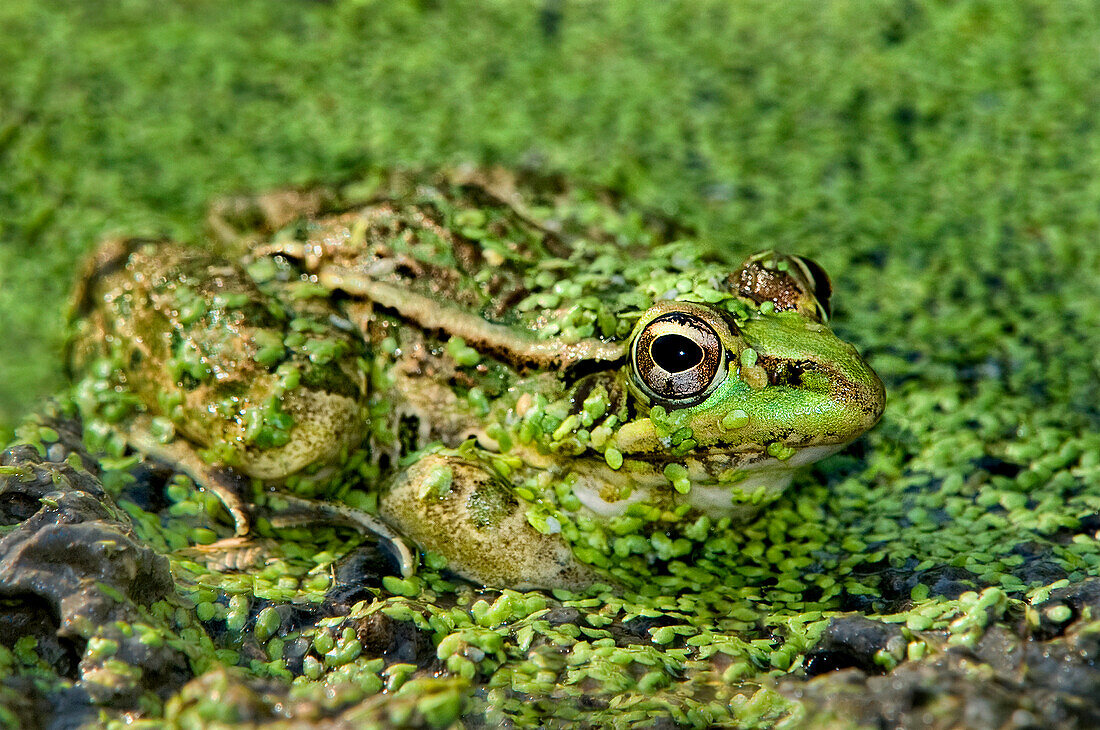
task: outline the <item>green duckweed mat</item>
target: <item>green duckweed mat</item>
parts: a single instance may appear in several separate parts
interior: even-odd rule
[[[157,482],[125,460],[83,464],[63,414],[45,414],[18,436],[69,464],[43,462],[34,447],[11,452],[0,467],[8,546],[33,544],[46,564],[60,554],[44,528],[64,514],[89,528],[81,537],[99,577],[70,585],[0,560],[0,661],[0,721],[55,717],[60,722],[310,722],[448,725],[465,713],[469,726],[560,724],[753,727],[1094,726],[1100,722],[1100,588],[1100,364],[1100,12],[1085,2],[529,3],[420,2],[60,3],[8,0],[0,15],[0,442],[62,382],[63,304],[81,254],[113,231],[197,239],[207,201],[228,192],[349,179],[371,166],[479,163],[538,167],[620,191],[639,204],[685,220],[732,260],[771,246],[817,259],[833,277],[836,332],[859,347],[885,381],[889,400],[883,423],[859,442],[807,472],[761,519],[733,538],[745,559],[718,596],[685,574],[640,594],[477,593],[428,568],[414,581],[379,576],[377,555],[338,532],[270,534],[263,562],[243,550],[214,571],[191,551],[210,536],[150,517],[159,510],[189,526],[214,507],[185,483],[172,482],[154,504],[132,486]]]

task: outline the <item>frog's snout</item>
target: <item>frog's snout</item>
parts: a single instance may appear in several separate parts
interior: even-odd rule
[[[867,431],[877,424],[884,412],[886,401],[886,394],[883,382],[870,366],[864,363],[865,376],[856,383],[846,384],[847,391],[843,395],[853,412],[858,417],[853,419],[853,429],[857,431],[853,438]]]
[[[837,363],[825,379],[829,384],[829,398],[844,414],[844,418],[839,422],[842,433],[837,434],[839,441],[845,442],[854,440],[877,424],[884,412],[886,397],[884,384],[877,374],[865,361],[860,358],[854,347],[851,347],[852,359]]]

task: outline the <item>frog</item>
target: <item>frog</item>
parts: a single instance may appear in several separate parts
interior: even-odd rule
[[[614,193],[548,176],[495,169],[462,168],[438,172],[383,171],[345,188],[290,189],[217,201],[208,215],[208,241],[198,247],[160,239],[113,239],[99,246],[77,281],[69,362],[85,422],[99,423],[105,407],[113,409],[108,430],[137,453],[171,464],[220,498],[233,522],[235,539],[249,538],[253,510],[248,485],[270,498],[273,519],[333,521],[375,535],[393,551],[405,576],[414,572],[421,554],[474,584],[511,589],[570,589],[631,580],[617,560],[632,553],[652,561],[650,541],[606,538],[680,532],[705,545],[708,533],[743,526],[785,491],[798,469],[835,453],[875,425],[885,408],[885,387],[863,356],[830,329],[832,286],[823,268],[809,258],[763,249],[736,266],[687,226],[640,209]]]

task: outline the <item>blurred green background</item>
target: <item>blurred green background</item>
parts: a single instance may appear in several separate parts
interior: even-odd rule
[[[125,232],[197,238],[206,201],[227,192],[345,178],[368,165],[472,162],[538,166],[622,190],[647,205],[691,220],[731,259],[770,245],[816,257],[834,276],[840,333],[867,352],[888,383],[895,422],[931,397],[946,414],[970,410],[960,425],[1002,406],[1023,415],[1044,412],[1064,425],[1097,428],[1100,337],[1100,128],[1100,16],[1093,2],[855,0],[832,2],[545,2],[194,0],[179,3],[4,0],[0,10],[0,438],[37,401],[60,386],[64,301],[79,259],[103,234]]]

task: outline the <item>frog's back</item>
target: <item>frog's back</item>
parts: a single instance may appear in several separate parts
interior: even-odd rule
[[[702,262],[687,230],[662,219],[626,209],[610,194],[567,186],[554,178],[520,178],[510,173],[478,171],[425,177],[389,175],[363,203],[331,216],[300,221],[288,231],[300,243],[303,259],[315,258],[314,272],[324,271],[322,283],[390,306],[397,299],[423,298],[421,309],[442,307],[454,314],[478,319],[492,327],[506,327],[519,338],[537,341],[618,343],[626,339],[637,316],[657,299],[677,297],[688,291],[712,288],[716,299],[731,295],[721,264]]]

